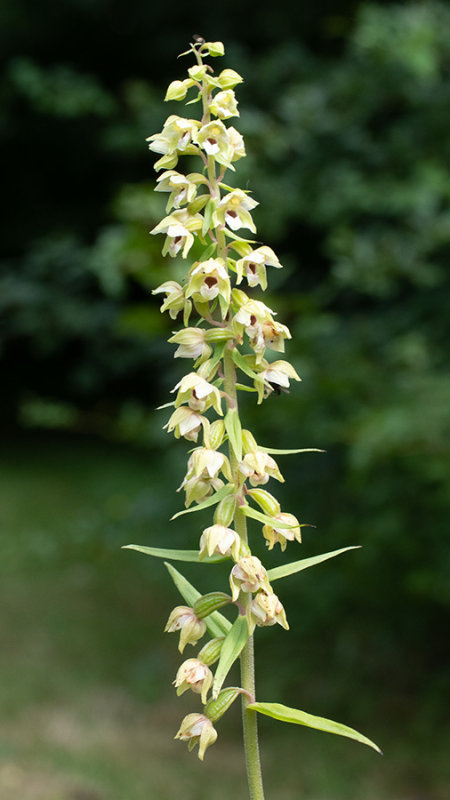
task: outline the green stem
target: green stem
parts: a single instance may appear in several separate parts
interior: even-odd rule
[[[264,800],[264,793],[260,761],[257,724],[257,714],[247,708],[251,698],[255,698],[255,678],[253,636],[250,636],[240,656],[241,672],[241,686],[248,694],[242,694],[243,734],[248,784],[250,800]],[[224,355],[224,392],[228,399],[229,406],[238,409],[235,369],[231,350],[227,348]],[[207,169],[211,195],[216,201],[220,202],[220,189],[217,178],[215,158],[208,156]],[[247,527],[245,514],[237,507],[234,519],[235,529],[243,541],[247,544]],[[227,263],[227,248],[225,234],[223,228],[216,228],[217,246],[217,257],[223,259]],[[229,449],[230,462],[234,481],[237,488],[240,484],[238,460],[230,442]],[[210,119],[208,104],[208,91],[204,82],[202,89],[203,113],[203,121],[205,125]],[[245,612],[251,600],[251,594],[241,591],[239,599]],[[200,54],[196,54],[198,63],[202,64]]]
[[[242,708],[243,732],[246,766],[250,800],[264,800],[264,793],[260,760],[257,724],[257,714],[247,708],[250,702],[250,697],[255,698],[255,676],[253,636],[250,636],[240,656],[241,674],[241,686],[248,694],[242,694]],[[224,390],[232,400],[234,407],[238,408],[235,369],[231,349],[226,349],[224,356]],[[235,513],[234,523],[236,531],[243,541],[247,543],[247,530],[246,517],[238,507]],[[236,485],[239,483],[237,458],[230,443],[230,462]],[[251,594],[242,591],[239,598],[245,611],[251,601]]]

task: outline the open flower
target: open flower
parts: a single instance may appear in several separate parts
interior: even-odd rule
[[[175,115],[170,115],[166,121],[162,131],[147,138],[151,150],[164,156],[154,165],[155,171],[162,168],[171,169],[177,164],[179,153],[196,153],[198,150],[193,143],[195,135],[200,125],[199,120],[185,119]]]
[[[252,486],[264,485],[268,482],[270,477],[272,477],[281,482],[285,482],[274,459],[267,453],[260,451],[255,451],[246,454],[239,465],[239,470],[249,481]]]
[[[233,601],[237,599],[240,591],[247,592],[256,592],[263,588],[267,593],[271,593],[272,591],[266,571],[260,560],[254,556],[245,556],[236,563],[231,572],[230,577],[230,583]]]
[[[184,290],[180,284],[174,281],[166,281],[154,290],[153,289],[152,294],[166,293],[166,298],[160,308],[161,312],[168,310],[171,318],[175,319],[180,312],[184,310],[186,301],[185,300]]]
[[[188,507],[193,503],[191,502],[201,503],[215,491],[217,491],[225,485],[219,477],[211,478],[203,476],[199,476],[191,475],[191,477],[185,477],[182,483],[178,488],[177,491],[184,489],[186,498],[185,499],[185,506]]]
[[[201,695],[202,703],[205,704],[208,692],[213,682],[213,676],[211,670],[203,662],[196,658],[185,660],[178,670],[174,683],[178,697],[186,691],[190,689],[194,692]]]
[[[231,294],[231,289],[230,280],[223,259],[217,259],[211,258],[205,261],[194,264],[189,273],[189,281],[186,290],[186,296],[201,302],[211,301],[218,297],[222,312],[222,317],[225,317],[229,307]]]
[[[194,449],[188,461],[188,469],[187,476],[191,477],[192,475],[214,478],[221,470],[227,479],[231,481],[232,477],[230,464],[226,455],[216,450],[204,447]]]
[[[166,238],[162,252],[162,256],[169,254],[172,258],[180,254],[185,259],[194,242],[194,237],[192,232],[201,229],[202,225],[202,216],[199,214],[189,214],[186,209],[174,211],[171,215],[166,217],[149,232],[153,235],[161,233],[166,234]]]
[[[189,742],[188,747],[190,751],[197,743],[199,747],[198,758],[203,761],[206,749],[213,744],[214,744],[217,738],[217,733],[211,721],[205,715],[197,713],[193,713],[186,716],[183,720],[179,730],[174,738]]]
[[[258,392],[258,404],[274,390],[289,389],[289,380],[292,379],[299,381],[301,380],[293,366],[288,362],[284,360],[280,360],[270,363],[262,359],[260,364],[264,367],[258,373],[258,378],[254,380],[254,385]]]
[[[212,406],[219,415],[223,415],[221,404],[221,399],[219,390],[195,372],[191,372],[185,376],[177,383],[172,392],[178,391],[175,403],[175,408],[184,403],[188,403],[189,407],[197,411],[202,412]]]
[[[201,427],[205,428],[209,424],[207,419],[191,408],[186,406],[179,406],[174,412],[164,427],[170,434],[173,430],[176,439],[182,436],[191,441],[196,442]]]
[[[206,631],[206,623],[195,615],[192,608],[183,606],[179,606],[172,610],[164,630],[166,632],[175,632],[180,631],[179,651],[182,653],[187,644],[196,644]]]
[[[229,149],[229,141],[228,130],[220,120],[216,120],[209,123],[201,128],[196,135],[196,143],[209,155],[213,155],[217,161],[219,156],[226,157]]]
[[[234,189],[221,199],[213,216],[213,222],[215,226],[226,225],[234,231],[243,228],[248,228],[255,234],[256,228],[252,218],[249,212],[259,204],[240,189]]]
[[[261,246],[243,257],[236,262],[237,278],[237,284],[241,283],[244,273],[248,283],[252,287],[259,285],[264,291],[267,287],[267,281],[266,266],[272,266],[278,268],[282,267],[277,257],[272,249],[266,246]]]
[[[289,629],[284,608],[277,595],[272,592],[268,594],[264,591],[259,591],[251,602],[249,609],[249,625],[250,633],[253,633],[255,626],[271,626],[277,623],[287,630]]]
[[[212,352],[212,348],[205,342],[205,330],[198,328],[186,328],[175,333],[168,341],[171,343],[176,343],[180,345],[175,352],[174,357],[176,358],[180,357],[197,359],[201,357],[207,359]]]
[[[190,176],[183,175],[174,170],[168,170],[161,174],[157,180],[158,185],[155,187],[155,191],[164,192],[171,192],[167,203],[166,212],[173,208],[178,209],[183,205],[192,202],[196,195],[197,189],[196,183],[190,180]]]
[[[279,512],[273,518],[272,524],[264,524],[262,531],[264,536],[269,550],[273,549],[275,544],[279,542],[282,552],[286,549],[287,541],[292,541],[297,540],[298,542],[302,541],[300,524],[297,518],[293,515],[289,513]],[[291,527],[277,527],[277,522],[288,525]]]
[[[241,541],[239,536],[236,532],[229,528],[219,524],[214,524],[203,531],[200,540],[200,551],[199,556],[200,560],[207,555],[210,556],[215,555],[230,556],[236,561],[238,561]]]
[[[210,112],[221,119],[226,119],[239,115],[235,93],[230,89],[219,92],[214,96],[209,106]]]

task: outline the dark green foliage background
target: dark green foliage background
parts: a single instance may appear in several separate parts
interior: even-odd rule
[[[166,85],[189,65],[175,59],[195,31],[225,42],[225,64],[242,72],[246,83],[237,90],[242,115],[236,124],[246,139],[248,157],[239,164],[236,184],[251,189],[261,204],[254,215],[261,238],[276,250],[286,270],[272,274],[271,302],[294,336],[286,351],[304,380],[288,395],[270,398],[256,414],[251,394],[243,403],[245,420],[257,429],[263,445],[324,447],[328,453],[282,460],[284,506],[318,528],[305,529],[304,555],[357,543],[365,547],[298,581],[286,580],[282,593],[294,633],[280,641],[281,663],[261,674],[262,687],[300,703],[303,683],[322,713],[347,706],[349,693],[358,707],[428,729],[443,722],[449,687],[449,478],[450,378],[448,373],[450,217],[450,8],[443,2],[389,4],[316,2],[290,5],[252,3],[218,9],[211,3],[181,4],[172,10],[150,2],[4,0],[0,13],[2,61],[0,133],[6,158],[3,170],[2,258],[0,266],[1,423],[7,437],[34,427],[63,428],[150,449],[155,464],[165,451],[168,516],[173,508],[174,466],[184,459],[183,445],[168,446],[152,409],[163,401],[186,365],[173,362],[166,340],[170,328],[148,290],[166,278],[182,274],[183,264],[162,262],[159,241],[147,234],[164,212],[161,197],[153,194],[154,174],[144,138],[158,130],[168,113],[182,113],[183,105],[161,103]],[[160,545],[170,540],[155,527],[140,543]],[[273,659],[271,631],[262,634],[261,652]],[[154,513],[151,501],[142,512],[150,530]],[[193,546],[198,532],[190,525]]]

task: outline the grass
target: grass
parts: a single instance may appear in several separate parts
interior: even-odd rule
[[[171,448],[146,452],[89,440],[45,434],[4,444],[0,469],[0,503],[2,522],[0,665],[0,798],[27,800],[174,800],[222,800],[247,798],[241,750],[239,710],[236,706],[220,724],[218,744],[208,752],[204,765],[172,738],[183,715],[198,708],[198,701],[188,694],[177,700],[170,684],[179,662],[174,638],[161,634],[165,619],[174,603],[174,589],[168,584],[162,564],[120,549],[121,545],[133,541],[155,544],[167,542],[167,519],[173,511],[173,487],[181,476]],[[450,736],[444,730],[427,740],[422,731],[404,730],[400,719],[374,719],[363,729],[384,747],[384,759],[352,742],[300,728],[282,726],[270,720],[261,720],[263,759],[268,799],[289,800],[443,800],[449,796],[450,780],[446,763]],[[188,519],[170,533],[173,546],[193,546],[195,525]]]

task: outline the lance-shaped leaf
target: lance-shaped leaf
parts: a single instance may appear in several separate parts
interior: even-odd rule
[[[253,710],[281,721],[297,724],[320,730],[353,739],[369,746],[381,754],[382,752],[378,746],[368,738],[354,729],[337,722],[324,718],[312,715],[297,709],[291,708],[282,704],[276,703],[266,703],[256,702],[247,706],[247,709]]]
[[[326,451],[322,449],[312,448],[290,449],[280,449],[263,447],[258,444],[258,449],[265,453],[279,455],[290,454],[307,453],[314,452],[325,453]]]
[[[238,461],[242,461],[242,430],[239,415],[236,408],[231,408],[227,413],[224,419],[225,427],[227,433],[234,452]]]
[[[187,509],[182,510],[171,517],[171,521],[184,514],[191,513],[198,511],[216,504],[233,491],[234,486],[230,484],[220,488],[219,490],[208,497],[200,503]]]
[[[211,227],[213,213],[216,206],[216,202],[211,199],[207,202],[205,208],[202,229],[202,234],[205,238],[207,232]]]
[[[362,546],[349,546],[340,549],[308,558],[303,559],[273,568],[267,571],[268,576],[270,581],[279,579],[303,570],[339,555],[347,551],[360,548]]]
[[[205,556],[200,562],[198,550],[181,550],[165,548],[160,548],[144,546],[133,544],[122,546],[122,549],[128,549],[133,550],[158,558],[165,558],[178,561],[204,563],[217,563],[228,559],[219,555]]]
[[[259,380],[258,374],[253,370],[251,368],[242,354],[235,348],[232,352],[233,361],[238,368],[247,375],[254,380]]]
[[[267,515],[254,509],[248,505],[244,505],[240,509],[245,516],[250,517],[264,524],[270,525],[278,529],[289,529],[298,527],[298,523],[291,524],[280,521],[275,517]],[[301,524],[300,527],[305,527],[307,524]]]
[[[213,698],[217,698],[226,677],[232,665],[240,655],[249,637],[247,617],[239,614],[228,633],[222,645],[219,661],[216,669],[212,692]]]
[[[183,598],[190,607],[193,607],[195,603],[202,595],[182,574],[171,565],[165,562],[165,564],[174,583]],[[212,613],[209,617],[205,618],[205,623],[210,634],[214,637],[219,637],[226,636],[228,632],[231,628],[231,624],[221,613],[217,611]]]

